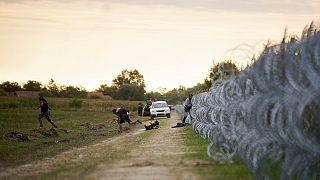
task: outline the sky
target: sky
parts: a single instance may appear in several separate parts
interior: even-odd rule
[[[9,81],[15,81],[22,84],[30,80],[35,80],[47,84],[52,77],[58,85],[68,85],[81,86],[90,91],[97,89],[101,84],[112,85],[112,80],[124,69],[132,70],[137,69],[144,77],[147,91],[154,91],[160,88],[174,89],[180,85],[191,87],[204,80],[209,73],[210,66],[214,63],[218,63],[230,59],[240,67],[248,64],[253,54],[258,52],[268,40],[275,43],[281,41],[286,26],[289,33],[300,35],[304,27],[312,21],[320,22],[320,0],[248,0],[244,1],[234,0],[112,0],[0,0],[0,82]]]

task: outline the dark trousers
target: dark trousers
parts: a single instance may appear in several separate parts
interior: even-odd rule
[[[190,110],[189,112],[188,110],[187,115],[184,116],[182,122],[183,123],[185,123],[185,121],[189,113],[191,120],[194,118],[191,116]]]

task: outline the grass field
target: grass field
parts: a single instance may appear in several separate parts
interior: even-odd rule
[[[39,103],[37,98],[12,98],[2,97],[0,100],[0,167],[7,167],[30,162],[48,157],[53,156],[63,151],[76,147],[80,147],[100,141],[118,134],[118,128],[115,115],[112,114],[111,110],[122,105],[133,112],[135,111],[138,102],[132,101],[101,100],[99,99],[79,99],[57,98],[47,98],[49,105],[52,109],[51,114],[52,119],[59,128],[57,131],[51,130],[52,126],[44,117],[43,120],[44,128],[40,129],[38,119],[39,110],[35,110]],[[28,136],[30,141],[15,141],[3,139],[4,135],[11,132],[17,132],[27,134],[33,136]],[[137,120],[134,112],[132,115],[131,120]],[[54,132],[53,135],[49,133]]]
[[[200,161],[199,166],[195,168],[195,172],[205,179],[219,179],[238,180],[242,180],[240,179],[247,180],[254,179],[253,175],[247,167],[241,162],[237,161],[231,164],[222,164],[218,162],[213,161],[207,154],[207,145],[208,145],[207,141],[194,132],[190,126],[184,128],[185,134],[186,132],[185,139],[185,144],[191,149],[190,153],[186,155],[187,159],[196,161]]]

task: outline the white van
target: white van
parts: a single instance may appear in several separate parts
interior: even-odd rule
[[[153,101],[150,107],[151,120],[152,119],[154,119],[156,117],[165,117],[170,118],[171,116],[171,111],[166,101],[155,101],[154,103]]]

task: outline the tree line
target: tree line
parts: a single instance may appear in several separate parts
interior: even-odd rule
[[[180,104],[187,98],[189,93],[196,94],[197,94],[208,91],[211,87],[213,82],[219,80],[224,80],[228,79],[233,76],[239,74],[240,70],[237,67],[232,61],[228,60],[220,63],[214,64],[210,67],[209,74],[204,78],[203,82],[199,83],[198,83],[194,86],[189,88],[185,88],[187,87],[181,85],[177,88],[175,88],[169,91],[163,92],[149,92],[145,94],[146,99],[152,98],[157,99],[165,99],[168,103],[173,104]]]
[[[189,93],[197,94],[203,92],[208,91],[212,85],[212,82],[221,79],[226,79],[239,73],[239,70],[234,63],[230,61],[226,61],[221,63],[215,64],[210,68],[209,73],[202,83],[197,84],[191,88],[187,88],[183,86],[169,90],[146,92],[145,87],[144,76],[137,70],[122,70],[120,74],[113,79],[110,87],[108,84],[103,84],[94,91],[101,92],[105,95],[111,96],[113,99],[126,100],[138,100],[142,101],[148,99],[165,99],[171,104],[182,103]],[[48,83],[44,85],[37,81],[29,80],[22,85],[16,82],[7,81],[0,84],[0,95],[7,95],[8,93],[12,93],[16,91],[40,91],[41,94],[48,97],[77,97],[81,98],[86,97],[88,92],[85,88],[76,86],[66,86],[62,85],[58,86],[54,80],[50,79]]]

